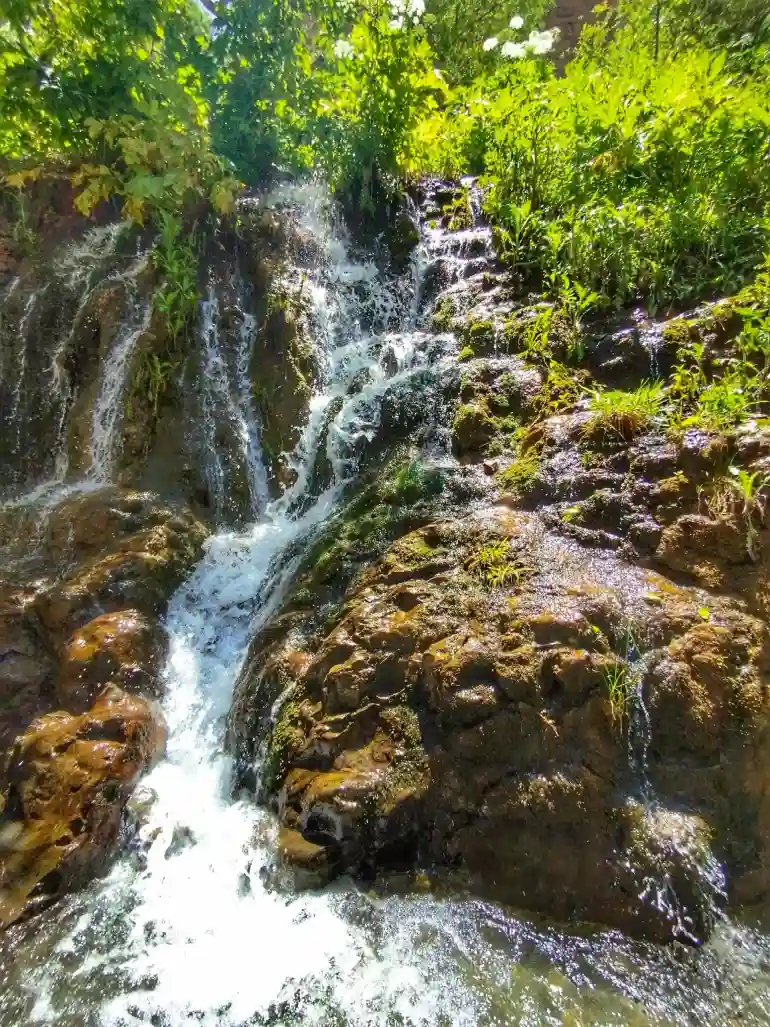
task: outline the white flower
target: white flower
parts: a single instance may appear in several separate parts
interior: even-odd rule
[[[519,59],[526,56],[527,49],[525,45],[521,43],[507,42],[502,45],[501,52],[502,56],[512,59]]]
[[[408,0],[407,5],[407,11],[412,20],[415,24],[419,22],[420,19],[425,12],[425,0]]]
[[[434,66],[433,70],[434,74],[437,79],[441,80],[443,77],[442,73],[440,69]]]
[[[403,28],[404,22],[404,17],[393,18],[389,23],[389,28],[395,30],[399,30]]]
[[[497,37],[490,37],[484,41],[483,46],[483,51],[488,52],[493,50],[498,46],[498,41]]]
[[[553,47],[557,34],[557,30],[546,30],[541,32],[535,31],[531,32],[529,37],[525,45],[530,50],[536,54],[544,54],[549,52]]]
[[[339,39],[334,43],[333,52],[335,57],[340,60],[346,59],[352,57],[354,54],[354,49],[352,45],[349,41],[343,39]]]
[[[509,23],[509,27],[514,30],[518,30],[524,27],[524,19],[520,15],[516,15],[511,18]]]

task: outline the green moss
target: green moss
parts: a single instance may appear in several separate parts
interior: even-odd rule
[[[504,323],[502,333],[502,341],[506,350],[513,352],[523,349],[524,340],[526,331],[526,320],[522,318],[520,314],[516,314],[509,317]]]
[[[293,699],[283,705],[269,740],[263,766],[263,787],[268,791],[273,792],[283,779],[290,767],[293,759],[305,742],[305,735],[302,725],[301,703]]]
[[[401,705],[384,709],[380,715],[383,724],[393,740],[407,749],[419,749],[422,744],[422,734],[416,713],[410,706]]]
[[[662,337],[665,343],[677,349],[687,347],[693,340],[693,332],[689,321],[685,318],[676,318],[665,325],[662,330]]]
[[[388,475],[379,486],[380,495],[385,502],[397,505],[412,505],[422,500],[437,496],[443,491],[444,483],[443,473],[437,468],[427,467],[422,461],[412,459],[396,466],[394,472]]]
[[[542,469],[542,457],[537,447],[532,447],[515,459],[510,466],[496,475],[495,480],[500,488],[517,496],[521,496],[532,490]]]
[[[496,330],[494,322],[488,319],[473,319],[466,322],[461,331],[461,340],[465,348],[471,348],[477,355],[494,351],[496,340]]]
[[[485,399],[477,398],[476,400],[458,407],[452,425],[452,434],[456,449],[462,453],[482,450],[491,439],[497,434],[498,426],[488,408]]]
[[[452,330],[455,314],[455,307],[454,300],[449,296],[443,296],[437,304],[432,317],[432,327],[434,331],[441,332],[448,332]]]
[[[458,355],[458,361],[463,362],[468,361],[474,358],[476,354],[473,348],[469,346],[464,346]]]

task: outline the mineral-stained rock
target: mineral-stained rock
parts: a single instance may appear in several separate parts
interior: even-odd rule
[[[268,736],[261,777],[266,798],[277,808],[283,829],[282,857],[301,871],[350,871],[364,877],[419,866],[453,869],[477,892],[565,919],[592,919],[653,939],[704,939],[724,898],[720,860],[725,862],[730,897],[755,901],[770,894],[770,749],[764,743],[770,723],[768,629],[737,600],[717,598],[546,533],[537,516],[499,511],[430,525],[401,538],[348,589],[335,619],[303,637],[301,612],[276,618],[256,641],[231,710],[230,737],[246,779]],[[740,817],[744,846],[733,852],[730,826]]]
[[[165,652],[165,634],[159,623],[135,610],[125,610],[115,613],[104,614],[75,631],[60,653],[59,670],[56,681],[56,694],[63,708],[75,712],[81,712],[89,707],[98,693],[109,681],[134,694],[152,695],[158,693],[158,675]]]
[[[161,612],[168,598],[200,555],[207,530],[189,511],[166,505],[154,494],[110,488],[72,498],[56,509],[50,518],[45,543],[46,555],[63,569],[55,583],[36,598],[35,607],[42,622],[58,645],[64,644],[73,631],[102,614],[131,608],[151,616]]]
[[[138,777],[162,750],[165,733],[157,714],[147,702],[110,685],[87,712],[77,715],[61,712],[48,714],[34,721],[14,745],[2,781],[2,816],[0,820],[0,921],[7,924],[44,906],[64,893],[80,887],[102,869],[117,839],[122,809]]]

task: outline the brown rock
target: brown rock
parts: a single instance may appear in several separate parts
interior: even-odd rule
[[[13,593],[0,599],[0,747],[4,750],[30,720],[53,704],[52,679],[54,667],[53,655],[49,650],[40,627],[28,605],[31,597],[20,593]]]
[[[140,775],[164,748],[164,730],[155,712],[147,703],[112,686],[104,690],[89,711],[83,714],[52,713],[35,720],[13,746],[2,784],[3,811],[0,826],[0,920],[6,925],[86,883],[104,867],[117,839],[123,807]]]
[[[270,731],[263,783],[293,844],[285,846],[284,859],[301,867],[306,859],[296,833],[312,847],[308,859],[367,877],[380,871],[442,866],[459,870],[478,893],[565,919],[597,920],[649,938],[693,940],[707,937],[722,899],[711,844],[727,866],[730,896],[770,897],[770,777],[769,635],[767,627],[736,600],[709,595],[623,563],[611,553],[588,552],[546,532],[536,516],[496,509],[481,516],[432,525],[403,537],[347,591],[336,619],[316,636],[301,627],[312,622],[312,611],[279,615],[256,640],[231,713],[229,737],[247,768]],[[742,852],[732,854],[730,837],[736,810],[744,823]],[[283,694],[290,696],[273,724],[273,704]],[[649,724],[651,738],[641,740],[642,725]]]
[[[104,614],[75,631],[60,653],[59,670],[56,681],[56,694],[63,708],[73,712],[84,712],[107,683],[111,682],[132,693],[157,697],[159,689],[158,675],[165,653],[165,632],[158,623],[135,610],[126,610],[116,613]]]
[[[102,614],[132,608],[151,616],[162,612],[168,598],[200,555],[208,529],[188,511],[164,505],[154,494],[109,488],[70,499],[55,510],[49,522],[45,543],[48,559],[63,569],[55,583],[36,598],[35,607],[40,619],[57,645],[63,645],[75,630]]]

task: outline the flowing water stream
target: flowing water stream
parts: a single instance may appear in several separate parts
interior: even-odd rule
[[[30,928],[21,926],[6,935],[0,973],[0,1025],[49,1024],[70,1027],[203,1024],[207,1027],[308,1024],[348,1027],[543,1025],[757,1025],[770,1022],[770,948],[760,934],[724,924],[703,952],[634,944],[613,931],[576,934],[470,897],[371,896],[345,880],[321,893],[297,894],[274,887],[275,823],[249,796],[232,798],[230,759],[224,749],[224,721],[249,639],[276,606],[307,541],[333,510],[378,429],[384,402],[392,391],[419,384],[421,404],[430,411],[432,392],[450,366],[454,340],[418,329],[418,298],[442,246],[434,230],[427,230],[412,272],[392,280],[352,250],[322,190],[289,190],[273,199],[313,242],[300,270],[309,290],[313,341],[322,373],[300,441],[288,460],[296,479],[281,497],[268,503],[259,451],[259,428],[240,380],[254,325],[243,320],[241,355],[231,369],[216,350],[216,298],[203,304],[202,323],[209,356],[203,388],[225,393],[248,456],[255,523],[241,532],[222,530],[210,540],[201,564],[171,600],[166,620],[170,640],[164,709],[169,731],[167,756],[146,778],[133,802],[140,825],[107,879],[68,899]],[[106,479],[110,476],[112,407],[116,400],[104,380],[94,412],[94,469]],[[133,309],[108,358],[118,366],[147,317],[142,307]],[[334,478],[319,496],[313,493],[313,467],[324,450]],[[434,459],[448,460],[439,424],[422,439]]]

